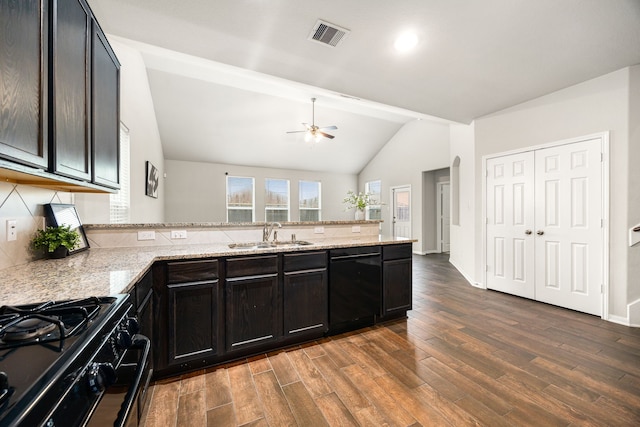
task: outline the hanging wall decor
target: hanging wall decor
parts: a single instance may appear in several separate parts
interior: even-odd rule
[[[150,162],[146,160],[146,189],[145,194],[150,197],[157,198],[158,196],[159,177],[159,173],[156,167]]]

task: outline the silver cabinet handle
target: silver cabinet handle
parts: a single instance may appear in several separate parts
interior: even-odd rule
[[[532,233],[532,231],[530,230],[526,230],[525,233],[527,235],[531,235]]]
[[[538,235],[543,235],[544,233],[544,231],[543,230],[539,230],[535,233]]]

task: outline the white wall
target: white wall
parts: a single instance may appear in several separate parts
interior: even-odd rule
[[[392,235],[391,222],[391,211],[390,188],[396,186],[411,184],[411,194],[412,216],[411,220],[412,236],[420,240],[412,246],[414,251],[420,253],[424,252],[424,243],[422,239],[422,203],[423,172],[449,167],[449,124],[444,124],[417,120],[405,124],[367,165],[358,175],[359,191],[364,191],[365,182],[376,180],[381,180],[381,200],[384,204],[382,210],[383,219],[382,230],[383,235]]]
[[[150,161],[162,174],[164,170],[164,157],[145,66],[143,59],[139,52],[132,48],[115,40],[109,39],[110,43],[121,63],[120,84],[120,118],[130,131],[131,223],[149,223],[164,222],[164,188],[161,181],[157,200],[145,195],[145,162]],[[75,200],[78,211],[84,223],[109,223],[109,195],[77,194]]]
[[[638,189],[629,189],[630,177],[637,179],[640,169],[635,163],[630,169],[629,156],[635,150],[630,150],[629,123],[630,118],[629,101],[630,68],[620,70],[475,120],[475,247],[476,259],[480,259],[482,252],[482,175],[482,159],[485,155],[538,145],[610,130],[610,274],[609,309],[611,314],[626,318],[629,295],[638,295],[640,285],[637,279],[628,276],[630,262],[627,241],[627,229],[630,222],[628,213],[631,209],[638,213],[638,201],[631,201],[632,193]],[[481,262],[477,262],[475,268],[475,277],[478,281],[482,276]],[[633,121],[635,129],[639,119],[636,111]]]
[[[450,125],[450,164],[452,165],[456,156],[460,158],[459,173],[459,225],[452,224],[450,228],[450,236],[451,244],[450,261],[472,285],[476,283],[476,262],[481,259],[481,251],[476,255],[475,237],[476,223],[475,197],[476,193],[475,152],[475,145],[474,124],[469,125]]]
[[[290,211],[290,221],[299,221],[298,194],[298,182],[302,180],[321,181],[321,220],[354,220],[353,211],[345,211],[345,206],[342,202],[348,190],[355,190],[357,186],[357,175],[293,170],[264,168],[209,163],[165,160],[167,177],[160,183],[165,189],[165,222],[226,222],[226,172],[231,176],[255,177],[255,221],[264,222],[264,178],[288,179],[290,183],[291,204]]]

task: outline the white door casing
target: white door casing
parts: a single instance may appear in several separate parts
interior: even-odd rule
[[[602,305],[601,299],[603,243],[602,234],[602,206],[601,143],[599,139],[595,139],[536,151],[535,167],[536,185],[536,227],[535,244],[537,272],[536,277],[536,299],[541,301],[592,314],[601,315]]]
[[[606,182],[603,147],[606,136],[598,136],[536,149],[530,151],[494,157],[486,159],[485,202],[486,221],[485,230],[486,283],[489,288],[592,314],[603,315],[602,289],[606,270],[605,203]]]
[[[410,186],[391,187],[392,213],[392,221],[393,237],[411,238],[411,191]]]
[[[439,252],[450,252],[450,229],[451,217],[450,213],[451,209],[450,202],[450,182],[439,182],[437,185],[437,199],[436,203],[437,217],[437,244]]]
[[[486,278],[487,288],[496,290],[532,299],[535,297],[534,266],[534,240],[532,232],[534,225],[534,152],[526,152],[494,158],[487,160],[486,195],[487,225],[487,267]]]

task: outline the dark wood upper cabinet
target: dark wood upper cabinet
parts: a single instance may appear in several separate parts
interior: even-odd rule
[[[24,0],[18,1],[0,0],[0,157],[21,164],[46,169],[48,165],[48,124],[47,120],[48,82],[47,78],[48,60],[48,8],[49,2],[37,0]]]
[[[98,24],[94,20],[92,35],[92,143],[92,158],[93,182],[98,184],[117,189],[120,187],[119,178],[120,153],[119,132],[119,71],[120,65]]]
[[[90,46],[91,14],[84,0],[58,0],[53,2],[51,51],[52,57],[52,119],[53,123],[51,140],[53,152],[51,168],[51,172],[86,181],[91,181],[91,147],[89,122],[90,90]]]
[[[61,182],[64,188],[74,188],[78,191],[102,191],[106,189],[119,189],[119,76],[120,64],[85,0],[0,0],[0,169],[0,177],[9,177],[14,181],[56,188],[56,182]]]

